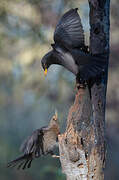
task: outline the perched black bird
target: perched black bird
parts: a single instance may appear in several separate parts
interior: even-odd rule
[[[56,28],[54,34],[54,41],[55,43],[51,45],[53,49],[44,56],[41,61],[45,76],[47,73],[47,71],[50,65],[54,64],[58,64],[63,66],[74,74],[75,74],[78,79],[83,82],[88,80],[93,77],[95,77],[105,71],[106,64],[105,63],[105,57],[102,55],[91,55],[88,51],[87,46],[85,46],[84,39],[84,33],[82,25],[81,20],[78,13],[77,12],[78,8],[74,9],[72,9],[65,13],[61,18],[56,26]]]
[[[34,131],[32,135],[28,137],[25,141],[21,146],[20,150],[23,152],[23,155],[22,155],[16,159],[12,161],[7,164],[7,167],[11,167],[18,166],[18,169],[23,168],[21,169],[30,168],[32,160],[36,158],[38,158],[42,155],[46,155],[49,154],[53,155],[54,154],[53,151],[58,144],[58,134],[60,133],[59,130],[58,120],[57,113],[55,113],[55,114],[50,121],[49,125],[47,127],[43,127]]]

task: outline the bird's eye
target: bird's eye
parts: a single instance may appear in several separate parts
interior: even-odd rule
[[[54,115],[53,120],[56,121],[56,117]]]

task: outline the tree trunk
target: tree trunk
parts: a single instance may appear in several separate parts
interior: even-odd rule
[[[105,154],[105,106],[106,98],[107,78],[108,66],[107,68],[107,72],[90,87],[91,97],[90,96],[88,86],[84,89],[80,88],[76,94],[75,99],[74,105],[70,109],[67,122],[67,127],[65,133],[59,136],[59,143],[60,159],[62,167],[63,172],[66,174],[67,180],[104,180]],[[90,52],[93,54],[105,54],[105,62],[107,63],[109,55],[109,10],[110,0],[89,0],[90,12],[90,24],[91,28],[90,37]]]

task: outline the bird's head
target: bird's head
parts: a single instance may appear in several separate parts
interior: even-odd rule
[[[55,114],[53,116],[50,121],[50,124],[57,124],[58,122],[58,115],[57,110],[55,110]]]
[[[58,115],[56,110],[55,113],[51,119],[49,124],[49,128],[54,129],[54,132],[55,130],[58,135],[60,133],[59,128]]]
[[[44,74],[46,77],[48,70],[49,66],[52,64],[52,56],[53,52],[51,51],[49,52],[42,58],[41,63],[44,70]]]
[[[42,58],[41,63],[44,70],[44,74],[46,77],[48,70],[48,68],[51,67],[49,66],[53,64],[57,64],[61,65],[62,63],[61,59],[61,55],[59,51],[55,46],[55,44],[51,44],[52,48],[53,49],[49,52]]]

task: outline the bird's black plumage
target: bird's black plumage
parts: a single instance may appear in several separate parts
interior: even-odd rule
[[[77,48],[75,47],[80,47],[84,46],[84,33],[82,25],[81,20],[77,12],[78,8],[74,9],[72,9],[68,11],[68,12],[63,15],[56,26],[56,28],[54,34],[54,38],[55,44],[58,44],[62,46],[60,47],[65,47],[66,49]]]
[[[21,146],[20,150],[24,154],[20,156],[19,157],[12,161],[7,164],[7,167],[12,167],[17,166],[18,169],[22,168],[23,169],[30,168],[31,166],[32,161],[36,158],[38,158],[42,155],[46,155],[49,154],[53,155],[53,151],[54,149],[58,144],[57,139],[58,141],[59,128],[57,114],[55,114],[50,121],[49,126],[45,127],[43,127],[34,131],[33,134],[26,139]]]
[[[44,56],[41,61],[43,69],[48,69],[50,65],[54,64],[58,64],[63,66],[77,76],[79,76],[79,79],[82,79],[83,81],[88,80],[93,77],[95,77],[105,71],[105,67],[107,66],[105,59],[105,55],[92,55],[88,52],[84,42],[84,33],[82,25],[81,20],[77,11],[78,9],[77,7],[76,9],[72,9],[65,13],[61,18],[56,26],[56,28],[54,34],[54,41],[55,43],[51,45],[53,49]]]

